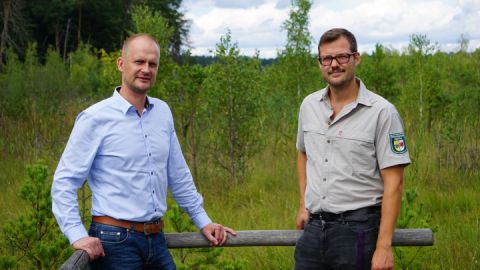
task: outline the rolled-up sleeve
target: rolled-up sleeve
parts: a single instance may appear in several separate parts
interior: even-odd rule
[[[406,138],[401,117],[393,105],[383,109],[380,113],[376,133],[376,152],[379,168],[382,169],[393,166],[400,165],[407,165],[411,163],[407,146]]]
[[[302,124],[302,106],[301,105],[298,118],[298,122],[297,137],[296,146],[297,150],[302,152],[306,152],[304,141],[304,132]]]

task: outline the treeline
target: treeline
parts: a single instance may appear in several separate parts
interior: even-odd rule
[[[213,56],[197,55],[192,55],[190,58],[192,62],[198,64],[203,67],[204,67],[216,62],[218,60],[217,57]],[[260,65],[263,66],[269,66],[276,62],[278,60],[275,58],[260,58]],[[245,58],[250,58],[252,57],[246,56],[242,56]]]
[[[42,61],[49,48],[56,50],[64,60],[69,53],[75,51],[83,44],[89,44],[96,48],[102,48],[108,51],[112,51],[120,48],[122,42],[129,33],[135,30],[132,14],[137,6],[147,6],[162,16],[172,30],[168,43],[170,55],[177,56],[181,54],[181,45],[186,44],[189,28],[189,22],[184,18],[184,14],[180,10],[182,0],[66,0],[37,0],[33,1],[25,0],[3,0],[0,9],[0,29],[2,29],[0,47],[0,67],[3,62],[6,49],[10,48],[23,59],[28,43],[36,42],[39,57]]]
[[[197,184],[209,178],[239,186],[249,180],[249,168],[255,160],[255,156],[266,151],[273,154],[272,159],[294,153],[298,110],[301,102],[306,95],[325,86],[318,68],[316,56],[311,54],[312,38],[308,30],[308,15],[311,3],[305,0],[294,1],[288,20],[282,26],[287,35],[287,44],[272,63],[264,64],[258,56],[243,57],[230,32],[225,33],[220,39],[212,57],[204,64],[186,52],[177,58],[161,57],[157,82],[149,93],[168,102],[174,114],[176,131]],[[389,99],[399,110],[404,120],[410,152],[414,163],[408,171],[414,180],[428,179],[430,170],[449,169],[475,175],[480,165],[480,151],[478,132],[480,125],[480,49],[467,53],[464,39],[457,52],[445,54],[426,35],[412,34],[408,48],[402,51],[393,50],[378,44],[372,54],[362,54],[358,75],[369,89]],[[111,95],[115,86],[120,85],[120,76],[116,64],[125,22],[112,23],[111,28],[105,28],[105,43],[89,42],[88,35],[102,35],[94,30],[87,30],[86,7],[88,1],[48,1],[56,5],[70,3],[76,7],[67,14],[82,14],[81,42],[70,49],[54,46],[45,50],[45,41],[31,39],[25,49],[20,52],[11,47],[4,52],[5,57],[0,76],[0,121],[2,128],[0,139],[0,150],[8,163],[15,160],[28,161],[43,158],[55,165],[67,140],[76,114],[90,104]],[[140,5],[128,10],[130,32],[148,32],[162,44],[162,56],[172,51],[172,41],[179,32],[179,28],[173,27],[160,9],[145,5]],[[21,241],[16,247],[0,248],[0,254],[14,254],[16,258],[31,258],[37,269],[55,268],[59,262],[39,260],[42,253],[54,258],[66,244],[51,236],[51,240],[57,248],[35,253],[29,250],[28,236],[23,250]],[[41,1],[32,1],[27,6],[40,8]],[[46,35],[49,39],[61,34],[54,32]],[[68,24],[68,17],[61,17],[63,25]],[[52,221],[48,230],[58,230]],[[5,174],[0,180],[6,181],[12,176]],[[110,1],[104,1],[105,5],[116,6]],[[179,1],[172,1],[172,11]],[[110,14],[111,19],[124,17]],[[91,1],[103,7],[102,1]],[[158,4],[170,1],[149,1]],[[137,1],[122,1],[130,5]],[[9,236],[9,244],[16,240]],[[45,179],[44,167],[40,168]]]

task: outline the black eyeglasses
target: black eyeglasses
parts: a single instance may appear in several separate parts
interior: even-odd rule
[[[349,62],[351,56],[352,56],[358,53],[356,52],[352,53],[348,53],[338,54],[334,56],[330,55],[323,56],[319,56],[318,61],[319,59],[320,64],[324,66],[328,66],[332,64],[334,58],[339,64],[345,64]]]

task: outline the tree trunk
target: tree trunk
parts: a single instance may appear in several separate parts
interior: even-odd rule
[[[86,182],[84,182],[81,189],[81,219],[83,224],[85,224],[86,218],[86,196],[85,192],[86,186]]]
[[[3,27],[1,35],[0,46],[0,71],[2,67],[4,60],[4,52],[6,48],[6,40],[8,36],[8,24],[10,12],[10,2],[9,0],[5,0],[3,3]]]
[[[58,52],[60,52],[60,37],[59,24],[58,19],[55,26],[55,47]]]
[[[78,18],[77,25],[77,49],[80,46],[81,42],[81,33],[82,15],[82,2],[83,1],[79,0]]]
[[[230,172],[231,176],[235,183],[237,182],[236,170],[236,151],[235,147],[236,139],[236,133],[234,119],[234,108],[233,93],[232,88],[233,87],[229,86],[229,109],[228,107],[229,115],[229,135],[230,157]]]
[[[67,51],[67,46],[69,33],[69,29],[71,20],[70,17],[67,22],[67,25],[65,35],[64,42],[63,55],[63,59],[64,63],[66,61]]]
[[[194,177],[195,181],[198,181],[198,174],[197,161],[196,142],[195,124],[194,120],[195,121],[194,113],[193,112],[190,116],[191,126],[191,149],[193,172],[193,179]]]

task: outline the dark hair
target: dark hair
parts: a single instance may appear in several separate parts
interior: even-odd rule
[[[334,28],[325,32],[321,37],[318,46],[318,52],[320,55],[320,46],[324,44],[333,42],[337,40],[341,37],[346,37],[350,44],[350,49],[352,53],[358,52],[357,51],[357,44],[355,36],[349,31],[345,29],[341,28]]]

